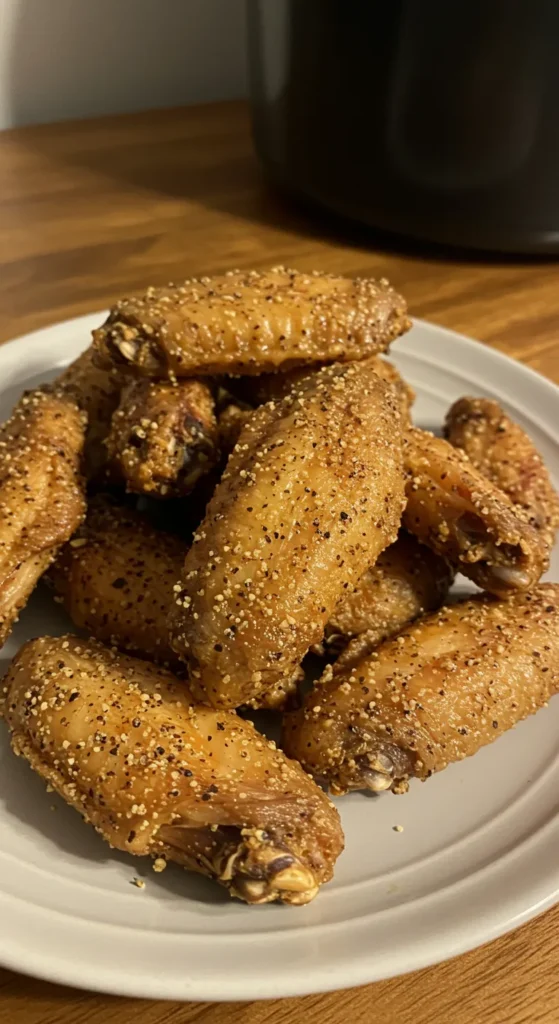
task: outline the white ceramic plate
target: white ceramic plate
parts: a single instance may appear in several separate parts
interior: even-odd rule
[[[229,898],[218,886],[173,867],[156,876],[147,862],[115,853],[34,775],[26,763],[12,756],[3,725],[0,735],[0,960],[7,966],[51,980],[128,996],[198,1000],[239,1000],[302,994],[353,986],[420,968],[463,952],[512,929],[559,900],[559,700],[471,759],[451,767],[425,784],[413,784],[406,796],[353,794],[339,801],[347,843],[333,880],[307,908],[289,908],[273,905],[249,908]],[[559,482],[558,388],[535,373],[493,351],[449,331],[421,322],[392,349],[395,362],[419,393],[415,413],[419,425],[438,428],[451,401],[464,394],[495,395],[533,437]],[[90,330],[103,320],[99,313],[53,326],[0,348],[0,418],[4,420],[21,390],[49,377],[88,344]],[[3,667],[27,637],[69,629],[69,623],[45,592],[37,591],[0,658]],[[130,883],[135,874],[146,878],[143,891]],[[557,555],[549,577],[559,579]]]

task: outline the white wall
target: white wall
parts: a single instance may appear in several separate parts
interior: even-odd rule
[[[244,0],[0,0],[0,129],[20,125],[238,97],[246,93]]]

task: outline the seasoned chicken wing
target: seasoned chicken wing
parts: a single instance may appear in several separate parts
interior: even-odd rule
[[[529,588],[539,580],[548,565],[548,546],[528,520],[528,515],[516,506],[468,460],[467,456],[444,440],[418,428],[409,428],[404,438],[404,462],[407,476],[406,491],[407,503],[403,518],[403,526],[483,588],[499,596],[505,596],[515,590]]]
[[[85,510],[80,464],[84,441],[85,418],[73,401],[54,389],[46,388],[24,393],[10,419],[0,426],[0,646],[5,642],[20,611],[26,603],[38,579],[51,562],[60,546],[67,541],[82,520]]]
[[[182,285],[148,290],[144,296],[121,299],[112,310],[106,323],[93,334],[100,360],[126,364],[140,374],[153,377],[182,377],[219,373],[257,374],[270,370],[304,364],[357,360],[387,349],[390,342],[410,328],[405,301],[385,280],[351,279],[326,274],[297,272],[277,267],[265,273],[234,271],[220,276],[188,281]]]
[[[353,789],[406,791],[409,776],[425,779],[453,762],[468,757],[544,705],[559,688],[559,584],[542,584],[530,593],[520,593],[504,601],[481,595],[445,608],[411,626],[394,639],[384,642],[373,654],[345,672],[332,676],[331,668],[307,698],[303,708],[286,716],[284,750],[315,777],[327,782],[333,793],[341,794]]]
[[[315,896],[321,883],[328,881],[344,842],[338,815],[330,801],[295,762],[290,761],[251,725],[232,713],[194,706],[184,684],[161,668],[114,652],[93,641],[69,637],[31,640],[21,649],[6,677],[5,717],[11,732],[12,746],[66,801],[80,812],[114,848],[133,854],[155,856],[154,868],[161,871],[169,860],[219,880],[232,894],[253,904],[279,900],[289,904],[304,904]]]
[[[29,557],[19,564],[3,581],[0,585],[0,648],[4,645],[10,634],[13,626],[17,620],[20,612],[26,606],[37,583],[40,578],[50,565],[55,554],[55,550],[49,548],[44,551]]]
[[[124,481],[129,492],[167,498],[187,495],[192,490],[198,479],[212,468],[220,456],[219,437],[212,392],[205,383],[195,380],[186,380],[174,383],[144,380],[133,380],[123,388],[118,409],[114,413],[106,442],[111,476]]]
[[[405,380],[397,369],[395,365],[385,358],[378,357],[375,363],[375,367],[377,372],[387,383],[392,385],[395,389],[398,397],[402,415],[404,422],[409,422],[411,415],[411,408],[415,401],[416,393],[409,383]]]
[[[308,375],[309,369],[303,365],[293,369],[263,374],[259,376],[243,377],[230,381],[229,386],[237,396],[254,407],[269,401],[279,401],[301,381]],[[374,358],[374,367],[378,375],[388,383],[395,387],[401,401],[402,411],[407,419],[411,407],[415,399],[415,392],[411,387],[402,377],[392,362],[379,356]]]
[[[119,403],[121,390],[125,381],[125,375],[122,370],[116,367],[101,369],[94,363],[94,350],[92,345],[59,375],[55,383],[58,389],[69,396],[87,416],[87,425],[84,452],[84,471],[88,480],[99,478],[106,464],[107,454],[104,442],[110,428],[112,416]]]
[[[167,619],[174,595],[173,587],[182,572],[187,546],[180,539],[153,528],[146,517],[137,512],[115,504],[108,499],[98,498],[90,503],[86,520],[76,535],[61,551],[49,574],[50,579],[65,608],[75,625],[102,641],[113,644],[119,648],[175,667],[179,660],[170,647]]]
[[[559,497],[553,486],[542,458],[532,441],[519,425],[508,417],[498,402],[489,399],[465,397],[456,401],[447,414],[445,428],[446,437],[452,445],[464,451],[474,466],[506,494],[513,503],[525,509],[533,526],[544,536],[547,543],[552,547],[559,522]]]
[[[361,660],[381,642],[397,633],[421,614],[438,608],[443,604],[453,579],[453,574],[447,562],[405,531],[401,531],[397,541],[381,553],[376,563],[366,571],[354,587],[348,589],[340,600],[325,630],[324,639],[327,651],[338,651],[345,648],[335,664],[337,672]]]
[[[311,374],[279,403],[269,403],[256,410],[243,431],[187,556],[171,620],[172,646],[189,662],[196,695],[217,707],[234,707],[251,702],[256,706],[280,704],[298,679],[300,662],[311,646],[322,639],[324,629],[341,595],[396,537],[403,503],[401,420],[394,391],[379,378],[369,361],[348,366],[337,365]]]

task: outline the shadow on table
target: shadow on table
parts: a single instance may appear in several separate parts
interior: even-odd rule
[[[184,108],[184,131],[178,131],[177,111],[164,110],[146,114],[127,115],[121,119],[122,135],[118,145],[113,139],[104,145],[60,147],[45,130],[28,137],[27,144],[54,161],[86,169],[123,186],[161,196],[188,200],[202,207],[299,237],[385,254],[444,263],[452,261],[484,266],[547,263],[556,257],[543,255],[521,256],[505,253],[492,254],[416,240],[372,228],[331,211],[270,181],[252,149],[247,112],[243,103],[235,102],[206,108],[208,121],[201,132],[199,150],[196,127],[200,122],[200,108]],[[215,126],[215,146],[208,142],[208,124]],[[119,120],[110,121],[112,134],[118,128]],[[169,124],[171,131],[159,132],[161,124]],[[150,139],[149,124],[153,117],[154,130]],[[141,132],[135,127],[143,123],[145,129]]]
[[[162,22],[158,0],[99,0],[93,5],[61,0],[56,6],[37,0],[20,0],[14,20],[7,72],[7,103],[16,123],[39,119],[46,108],[56,109],[62,117],[118,107],[128,109],[143,92],[142,62],[154,62],[161,53],[161,70],[150,77],[149,103],[155,107],[173,97],[178,104],[193,96],[211,95],[197,83],[213,77],[230,96],[243,87],[242,75],[235,70],[244,66],[244,24],[240,1],[223,6],[218,37],[213,21],[200,0],[166,11]],[[447,262],[449,258],[479,264],[524,263],[545,257],[493,256],[408,240],[362,226],[283,193],[267,184],[253,150],[246,104],[234,103],[184,109],[184,114],[166,110],[151,114],[132,114],[84,129],[79,122],[73,139],[71,127],[38,129],[24,137],[30,147],[42,153],[51,162],[78,166],[129,188],[169,197],[185,197],[201,206],[293,234],[359,248]],[[143,31],[130,41],[130,24],[141,24]],[[133,58],[118,60],[126,43]]]

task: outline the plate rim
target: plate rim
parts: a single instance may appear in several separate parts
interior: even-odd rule
[[[349,963],[341,956],[321,965],[302,963],[276,968],[255,977],[255,970],[261,959],[261,951],[254,950],[253,971],[245,971],[221,958],[219,979],[202,971],[195,977],[140,972],[133,969],[134,955],[126,967],[113,960],[100,966],[84,948],[81,960],[76,954],[77,942],[64,954],[64,931],[85,932],[85,948],[98,932],[94,946],[102,946],[102,930],[118,931],[120,927],[109,922],[86,921],[31,903],[2,891],[0,900],[6,922],[15,908],[16,927],[6,926],[0,935],[0,962],[8,968],[52,982],[109,994],[145,998],[210,1001],[237,1001],[296,996],[348,988],[407,973],[447,960],[492,940],[535,917],[559,901],[559,869],[550,858],[549,873],[531,878],[522,889],[512,890],[496,909],[487,903],[480,910],[479,923],[471,923],[457,933],[450,925],[421,944],[416,936],[403,953],[393,952],[392,958],[374,957],[366,943],[366,917],[353,923],[351,918],[320,928],[334,931],[349,926],[364,936],[359,955]],[[528,382],[554,402],[559,398],[559,387],[536,370],[494,348],[451,329],[416,318],[413,326],[426,331],[442,345],[456,344],[455,354],[483,359],[496,370],[486,378],[490,387],[500,367],[513,374],[513,392]],[[17,370],[21,362],[22,343],[39,352],[57,330],[85,332],[103,321],[107,311],[99,311],[54,323],[0,344],[0,364]],[[540,854],[555,850],[559,833],[559,818],[551,821],[543,839],[536,834],[526,841],[529,846],[540,846]],[[420,359],[422,354],[411,333],[396,341],[394,351]],[[484,876],[507,860],[506,870],[527,851],[516,848],[475,874]],[[275,941],[286,947],[305,936],[304,921],[295,941],[292,931],[272,932]],[[190,934],[161,933],[154,940],[156,944],[162,935],[174,946],[197,940]],[[217,947],[231,941],[232,935],[201,936],[200,947],[213,944]],[[144,929],[138,929],[126,939],[129,953],[150,934]],[[440,890],[426,898],[430,903],[445,902],[444,892]],[[544,416],[542,427],[559,445],[559,434],[551,435],[549,417]],[[530,403],[525,406],[532,421],[539,424],[538,412]],[[253,933],[253,944],[267,946],[264,935]],[[470,874],[463,880],[465,887],[478,884]],[[391,910],[409,914],[410,903]],[[85,337],[83,347],[73,346],[76,356],[88,345]],[[442,370],[457,365],[447,357]],[[45,922],[48,918],[49,943],[45,944]],[[73,345],[69,336],[63,344]],[[53,368],[65,363],[54,361]],[[461,882],[451,885],[455,891]]]

